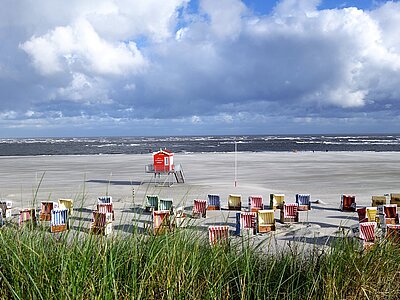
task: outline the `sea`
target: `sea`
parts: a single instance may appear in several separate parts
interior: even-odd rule
[[[278,152],[301,151],[368,151],[381,152],[385,151],[396,152],[400,151],[400,135],[243,135],[241,136],[186,136],[154,137],[81,137],[49,138],[6,138],[0,139],[0,156],[24,156],[47,155],[90,155],[113,154],[138,154],[151,153],[160,149],[167,149],[177,153],[227,152],[235,152],[235,146],[238,152]]]

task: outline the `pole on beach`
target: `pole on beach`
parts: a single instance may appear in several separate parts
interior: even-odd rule
[[[234,162],[234,187],[238,186],[237,185],[237,143],[235,140],[234,145],[234,151],[235,155]]]

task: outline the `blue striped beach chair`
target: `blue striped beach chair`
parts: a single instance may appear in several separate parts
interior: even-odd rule
[[[215,194],[208,194],[208,203],[207,210],[219,210],[221,209],[220,196],[221,195]]]
[[[163,211],[161,210],[165,210],[172,211],[173,207],[173,199],[160,199],[159,201],[158,210]]]
[[[69,229],[68,209],[53,209],[51,212],[51,231],[52,233],[65,231]]]
[[[306,211],[311,210],[311,199],[310,194],[296,194],[296,202],[298,205],[298,210],[301,211]]]

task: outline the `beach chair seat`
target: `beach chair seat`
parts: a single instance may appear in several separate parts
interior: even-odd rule
[[[192,217],[194,218],[198,218],[203,217],[201,218],[206,218],[207,204],[207,200],[198,199],[194,199],[194,204],[192,212]]]
[[[356,197],[353,195],[347,195],[343,194],[342,196],[341,194],[341,199],[340,210],[346,212],[355,212],[356,210]]]
[[[257,230],[259,233],[263,233],[273,231],[277,230],[276,229],[276,223],[273,209],[268,209],[270,210],[259,210],[257,213]]]
[[[97,234],[106,236],[112,233],[113,228],[112,225],[112,214],[107,212],[92,211],[92,222],[90,225],[90,232],[94,234]]]
[[[365,207],[360,207],[362,208],[357,208],[358,218],[358,219],[360,223],[367,222],[368,222],[368,217],[367,219],[366,212],[367,208]]]
[[[54,208],[56,209],[52,209],[51,213],[50,230],[53,233],[60,232],[68,230],[70,226],[69,227],[68,209],[60,209]]]
[[[367,207],[366,210],[366,216],[368,220],[368,222],[376,222],[377,218],[377,207]]]
[[[360,238],[363,242],[364,249],[369,249],[375,242],[375,235],[377,226],[377,222],[365,222],[359,224]]]
[[[28,225],[30,225],[35,226],[37,222],[36,215],[36,210],[33,208],[26,208],[28,209],[24,209],[20,210],[19,219],[19,226]]]
[[[97,206],[97,211],[99,212],[106,213],[110,213],[112,216],[112,221],[116,220],[115,219],[115,215],[113,207],[113,203],[112,202],[110,203],[98,203]]]
[[[152,215],[153,217],[153,231],[154,235],[161,234],[171,230],[170,217],[170,210],[161,210],[157,211],[153,211]]]
[[[261,210],[264,208],[263,205],[263,197],[259,195],[256,196],[254,195],[248,197],[249,207],[250,212],[258,212],[256,211]]]
[[[231,194],[228,197],[228,210],[241,210],[241,195]]]
[[[68,209],[68,215],[69,217],[73,216],[73,200],[71,199],[59,199],[58,202],[58,208],[63,209]]]
[[[218,246],[216,245],[223,246],[229,246],[229,226],[210,226],[208,227],[209,237],[209,241],[211,246]]]
[[[311,210],[311,199],[310,194],[296,194],[296,202],[298,205],[298,210],[301,211],[306,211]]]
[[[374,207],[375,207],[386,205],[386,196],[372,196],[371,199],[371,206]]]
[[[398,204],[396,205],[400,206],[400,193],[391,193],[390,196],[390,204]]]
[[[53,209],[58,207],[58,204],[53,202],[47,201],[42,201],[41,204],[41,209],[39,215],[39,220],[42,221],[51,221],[51,212]]]
[[[11,218],[12,214],[12,202],[10,201],[1,201],[0,204],[0,210],[2,213],[3,219]]]
[[[281,209],[280,214],[280,219],[281,223],[299,222],[298,208],[298,204],[296,203],[286,203],[283,205],[283,209]]]
[[[285,195],[283,194],[270,194],[270,209],[276,210],[278,209],[282,209],[284,205],[285,201],[285,199],[284,201]]]
[[[395,243],[399,243],[400,241],[400,225],[396,224],[387,224],[386,229],[386,238],[391,241]]]
[[[221,208],[220,200],[220,196],[217,194],[208,194],[208,203],[207,210],[220,210]]]
[[[172,214],[173,208],[173,199],[160,199],[159,202],[158,206],[158,210],[162,211],[165,210],[169,210]]]
[[[255,234],[256,232],[256,212],[239,212],[241,213],[237,213],[237,221],[236,234],[239,235],[245,233],[243,232]]]
[[[383,208],[384,210],[385,224],[397,224],[399,223],[397,211],[397,204],[387,204],[386,206],[385,204]]]
[[[145,210],[148,212],[156,210],[158,210],[159,198],[159,196],[157,195],[146,195],[146,201]]]

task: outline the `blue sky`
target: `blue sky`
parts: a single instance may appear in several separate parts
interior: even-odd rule
[[[53,0],[22,1],[5,0],[0,3],[0,137],[58,136],[151,135],[266,134],[353,133],[400,133],[400,4],[396,1],[377,1],[259,0],[119,0],[73,0],[69,1]]]

